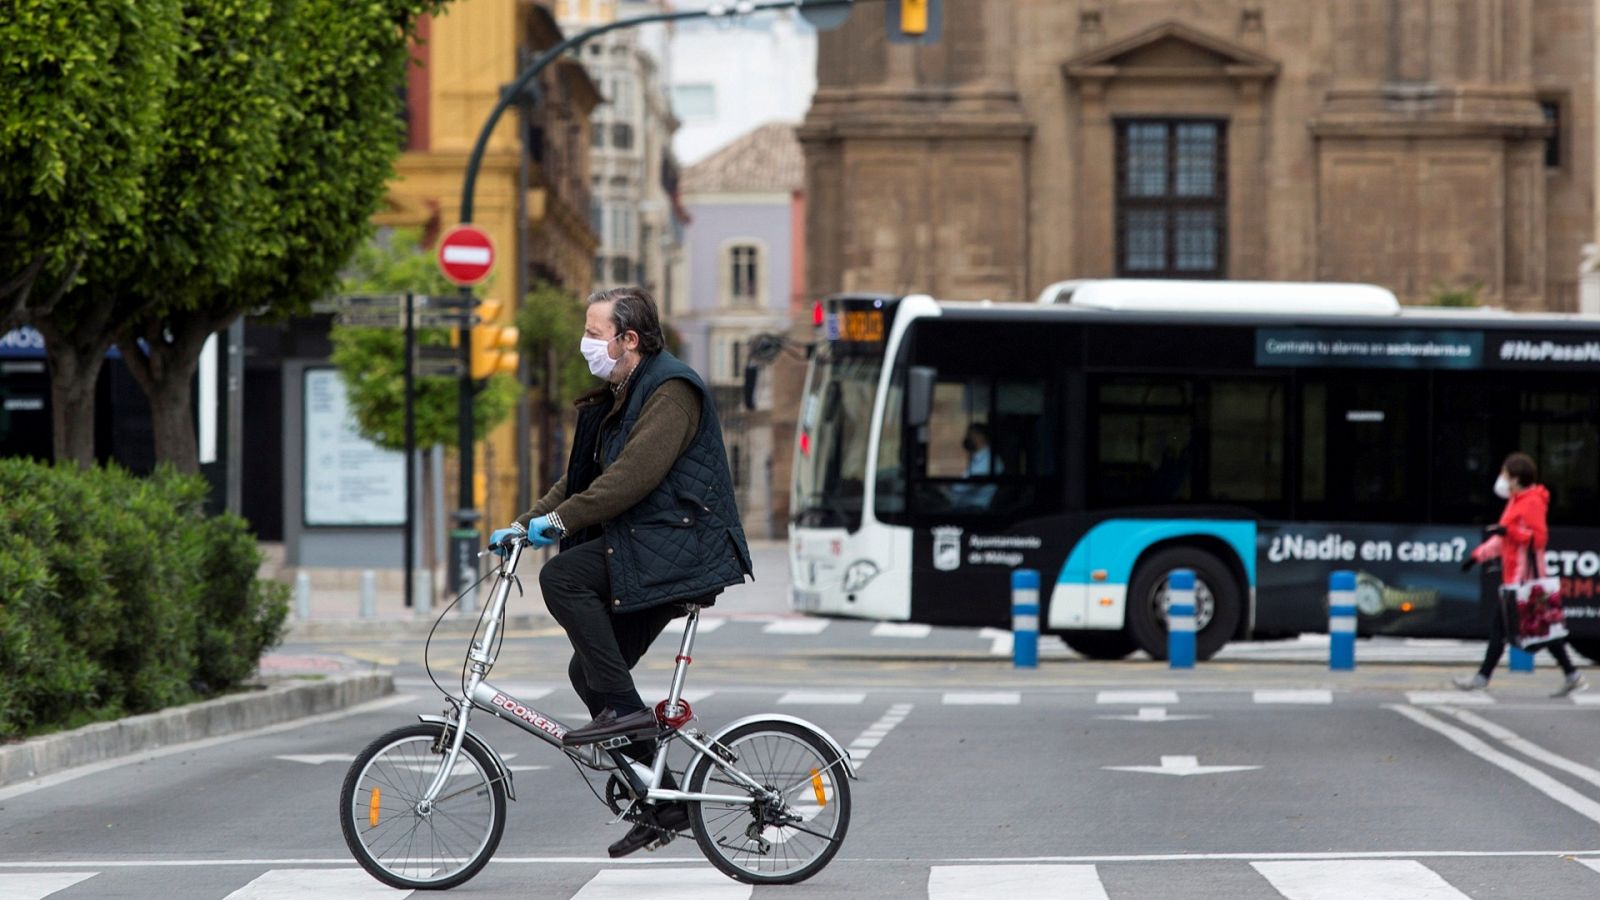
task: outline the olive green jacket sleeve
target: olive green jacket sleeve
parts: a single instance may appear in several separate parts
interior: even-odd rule
[[[690,445],[698,428],[702,409],[698,391],[685,380],[674,379],[661,384],[645,403],[635,425],[617,458],[583,492],[567,497],[564,479],[551,489],[530,512],[520,519],[525,525],[535,517],[553,511],[547,505],[550,501],[568,533],[574,533],[617,517],[641,501],[662,482],[678,458]]]

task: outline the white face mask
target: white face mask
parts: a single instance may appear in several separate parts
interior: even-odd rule
[[[620,359],[609,357],[608,346],[617,339],[603,340],[584,336],[581,340],[580,349],[592,374],[603,379],[609,378]]]
[[[1509,499],[1511,486],[1509,481],[1502,473],[1495,481],[1493,489],[1496,496],[1502,499]]]

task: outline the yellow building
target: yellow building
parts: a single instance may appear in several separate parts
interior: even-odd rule
[[[590,224],[588,135],[590,113],[603,99],[579,62],[567,58],[540,75],[537,96],[527,96],[504,114],[491,137],[476,180],[473,219],[495,242],[497,262],[491,279],[478,296],[501,301],[501,323],[511,324],[518,303],[534,280],[550,281],[583,296],[589,290],[598,238]],[[473,143],[502,91],[538,54],[564,38],[549,3],[536,0],[457,0],[441,15],[424,19],[407,83],[408,141],[383,210],[374,220],[381,226],[422,228],[429,241],[459,221],[463,178]],[[522,512],[543,487],[534,430],[533,398],[525,398],[514,421],[499,428],[477,447],[478,507],[488,528],[498,527]],[[450,509],[457,506],[455,474],[446,478]]]

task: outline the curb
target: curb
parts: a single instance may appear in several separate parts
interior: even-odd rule
[[[19,744],[0,746],[0,786],[10,785],[76,767],[172,745],[249,730],[349,707],[394,693],[392,674],[363,672],[332,675],[321,681],[284,680],[258,691],[215,699],[29,739]]]
[[[384,638],[407,639],[424,639],[433,627],[434,620],[432,616],[420,619],[327,619],[291,620],[285,629],[283,642]],[[506,631],[521,631],[555,627],[557,622],[547,613],[512,614],[506,617]],[[437,635],[461,637],[470,635],[479,622],[478,615],[448,618],[439,624]]]

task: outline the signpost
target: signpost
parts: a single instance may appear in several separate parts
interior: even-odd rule
[[[441,271],[447,279],[458,286],[469,287],[479,284],[485,280],[493,269],[495,254],[493,243],[486,232],[471,223],[463,223],[449,230],[439,241],[437,258]]]

